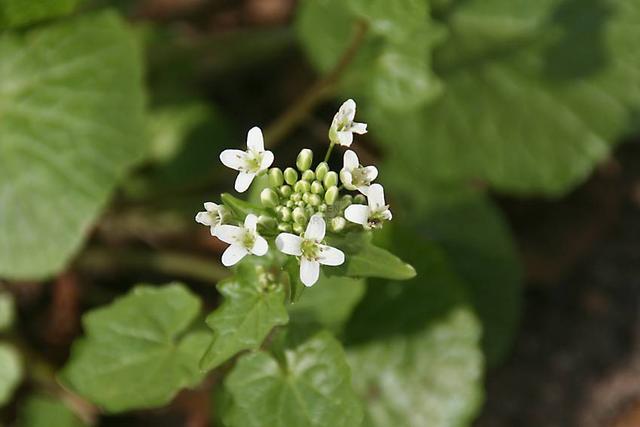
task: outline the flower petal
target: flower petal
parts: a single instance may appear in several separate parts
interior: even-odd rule
[[[204,205],[204,207],[207,212],[217,212],[219,207],[220,206],[215,203],[211,202],[205,202]]]
[[[339,131],[338,133],[337,131],[338,142],[340,145],[350,147],[353,141],[353,136],[352,132],[348,131]]]
[[[347,99],[341,106],[339,110],[340,113],[344,116],[348,118],[349,122],[351,122],[354,120],[356,112],[356,104],[354,100],[352,99]]]
[[[237,170],[243,169],[246,163],[246,159],[247,153],[243,151],[235,149],[227,149],[222,152],[219,157],[222,163],[226,166],[232,169]]]
[[[350,150],[346,150],[344,154],[343,159],[343,167],[350,172],[354,169],[358,168],[359,166],[359,160],[357,155],[354,151]]]
[[[266,254],[268,250],[268,244],[266,240],[262,237],[256,234],[255,238],[256,238],[255,242],[253,246],[250,250],[251,253],[258,256],[262,256]]]
[[[239,172],[235,182],[235,187],[234,185],[235,190],[241,193],[247,190],[250,186],[255,176],[255,173],[245,172]]]
[[[274,156],[272,152],[270,151],[264,151],[260,167],[260,170],[265,170],[269,168],[273,162],[274,160]]]
[[[367,124],[363,123],[353,122],[349,130],[355,133],[362,135],[367,133]]]
[[[370,186],[367,198],[368,198],[368,205],[372,211],[376,211],[380,210],[385,206],[384,191],[382,185],[378,184],[374,184]]]
[[[221,259],[223,265],[228,267],[236,264],[237,263],[248,254],[248,250],[241,245],[233,244],[227,248],[223,254]]]
[[[276,247],[282,252],[289,255],[300,256],[302,255],[301,246],[303,239],[296,235],[289,233],[280,233],[276,238]]]
[[[216,233],[216,237],[217,237],[224,242],[230,244],[234,244],[240,242],[242,239],[244,231],[241,227],[230,225],[221,225],[217,227]]]
[[[210,228],[210,234],[215,237],[218,237],[218,229],[219,225],[212,225]]]
[[[257,227],[258,219],[258,217],[254,214],[249,214],[245,217],[244,224],[244,228],[253,232],[255,232]]]
[[[374,166],[368,166],[364,168],[364,169],[367,179],[370,182],[374,181],[377,178],[378,174],[378,169]]]
[[[320,264],[316,261],[312,261],[302,257],[300,265],[300,278],[302,282],[305,286],[309,287],[316,283],[319,277]]]
[[[359,205],[355,204],[349,206],[345,209],[344,216],[348,221],[358,224],[363,225],[367,223],[369,217],[370,211],[369,207],[365,205]]]
[[[252,128],[248,131],[247,138],[247,145],[248,149],[258,152],[264,152],[264,143],[262,131],[258,126]]]
[[[359,192],[365,196],[368,196],[369,192],[370,186],[362,185],[364,186],[358,186],[357,189]],[[345,186],[346,188],[346,185]]]
[[[212,220],[210,215],[209,212],[203,211],[200,212],[199,211],[195,217],[195,221],[203,225],[207,226],[211,226],[212,224]]]
[[[345,260],[345,254],[340,250],[336,248],[330,246],[318,244],[320,252],[318,261],[323,265],[336,266],[343,264]]]
[[[351,172],[346,169],[342,169],[340,172],[339,176],[340,180],[348,190],[354,190],[355,188],[352,183],[353,183],[353,177]]]
[[[310,219],[304,234],[305,239],[311,239],[319,242],[324,238],[326,231],[326,225],[324,220],[320,214],[314,214]]]

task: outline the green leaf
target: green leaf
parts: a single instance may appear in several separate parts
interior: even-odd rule
[[[421,181],[462,182],[477,179],[486,181],[501,191],[527,194],[534,193],[562,195],[584,180],[598,163],[606,159],[614,142],[638,127],[635,115],[640,104],[640,45],[628,42],[640,36],[640,1],[552,0],[533,2],[477,1],[459,2],[447,20],[453,29],[451,38],[436,52],[434,64],[447,89],[438,102],[401,116],[373,105],[366,119],[388,150],[387,172],[408,188],[416,183],[413,171],[421,170]]]
[[[61,401],[50,397],[35,395],[29,398],[21,409],[20,414],[20,426],[25,427],[48,427],[52,426],[61,427],[83,427],[85,424],[77,418],[73,412]]]
[[[319,325],[335,333],[339,333],[356,305],[364,295],[365,289],[365,280],[334,276],[326,276],[322,271],[317,283],[312,287],[305,289],[300,299],[288,307],[292,325],[309,324]]]
[[[21,381],[23,373],[22,363],[19,355],[13,347],[0,342],[0,407],[9,402],[14,391]]]
[[[351,233],[341,237],[337,236],[333,236],[328,239],[329,243],[343,250],[346,254],[346,259],[344,264],[336,269],[332,269],[329,273],[344,275],[351,277],[374,277],[398,280],[406,280],[415,277],[416,273],[413,267],[388,251],[374,245],[371,241],[371,235],[368,233]]]
[[[14,300],[11,294],[7,292],[0,291],[0,332],[4,331],[10,328],[14,321],[15,313],[15,309]]]
[[[0,29],[12,28],[21,26],[35,22],[66,15],[72,11],[81,0],[0,0]]]
[[[198,368],[198,363],[210,339],[210,334],[203,331],[188,332],[188,327],[200,313],[200,300],[182,285],[174,284],[159,288],[141,286],[106,307],[93,310],[82,318],[86,337],[74,345],[70,361],[64,369],[62,379],[79,394],[111,412],[119,412],[132,409],[156,407],[168,403],[180,389],[198,384],[204,375]]]
[[[359,426],[362,420],[362,406],[352,389],[350,371],[340,344],[327,332],[321,332],[296,348],[286,350],[281,364],[267,353],[263,352],[248,354],[240,358],[230,375],[226,379],[225,386],[233,399],[228,411],[224,416],[225,423],[230,427],[350,427]]]
[[[480,347],[481,327],[468,303],[462,282],[452,271],[442,251],[428,241],[413,227],[394,227],[391,235],[399,246],[411,235],[413,245],[405,247],[405,255],[415,263],[419,276],[408,282],[372,281],[368,287],[368,292],[357,308],[346,329],[347,353],[353,372],[354,387],[365,401],[366,414],[364,426],[443,427],[468,425],[480,407],[482,395],[483,356]]]
[[[119,17],[110,12],[70,20],[21,35],[9,33],[0,36],[0,203],[0,276],[17,279],[39,279],[58,272],[79,248],[115,186],[127,170],[139,160],[146,150],[144,131],[142,77],[139,51],[132,33]]]
[[[208,350],[200,362],[201,369],[207,371],[216,367],[240,351],[257,349],[275,326],[286,324],[289,319],[285,306],[285,290],[283,285],[271,279],[262,267],[247,263],[241,263],[234,277],[219,283],[217,287],[225,299],[222,306],[209,315],[206,320],[208,326],[213,329],[215,333]]]

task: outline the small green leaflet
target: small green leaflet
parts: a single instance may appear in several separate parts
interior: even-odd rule
[[[0,0],[0,30],[10,28],[22,26],[35,22],[57,17],[70,13],[81,0]]]
[[[19,355],[15,349],[11,346],[0,342],[0,407],[9,402],[12,396],[13,392],[20,382],[23,374],[22,363]]]
[[[82,318],[86,337],[74,344],[70,360],[61,375],[64,382],[81,395],[110,412],[118,412],[134,409],[157,407],[168,403],[180,389],[198,384],[204,376],[198,368],[198,363],[210,340],[210,334],[205,331],[189,331],[190,326],[200,313],[200,300],[183,286],[177,283],[162,287],[140,286],[108,306],[91,311]]]
[[[262,267],[249,262],[242,262],[233,277],[218,284],[218,289],[224,298],[223,305],[209,315],[206,320],[207,325],[214,330],[214,337],[206,353],[200,362],[201,369],[207,371],[216,367],[240,351],[257,349],[275,326],[286,324],[289,319],[285,305],[285,290],[283,284],[272,280]]]
[[[362,420],[362,405],[352,389],[350,370],[340,343],[327,332],[321,332],[296,348],[285,350],[284,360],[279,361],[263,351],[242,356],[225,382],[225,387],[231,397],[232,401],[223,417],[225,424],[232,427],[358,427]]]
[[[38,395],[33,395],[23,405],[21,409],[19,422],[21,427],[81,427],[85,425],[75,415],[64,403],[59,400],[49,397]]]

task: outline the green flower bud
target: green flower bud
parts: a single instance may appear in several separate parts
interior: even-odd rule
[[[311,193],[303,193],[302,197],[302,201],[306,204],[310,203],[309,202],[309,198],[311,195]]]
[[[321,206],[319,205],[323,202],[322,201],[321,197],[317,194],[310,194],[308,203],[313,206]]]
[[[322,203],[322,205],[321,203],[319,207],[318,205],[318,211],[321,212],[326,212],[327,210],[327,205],[324,203]]]
[[[296,182],[298,179],[298,172],[294,169],[290,167],[289,167],[285,169],[284,174],[284,179],[286,183],[293,186]]]
[[[293,202],[298,202],[302,200],[302,193],[296,192],[291,195],[290,198]]]
[[[277,224],[277,222],[273,217],[266,215],[260,215],[258,218],[258,224],[262,226],[263,228],[268,229],[272,229],[276,228]]]
[[[311,185],[311,191],[312,193],[322,195],[324,192],[324,188],[323,184],[319,181],[313,181]]]
[[[302,179],[310,183],[315,180],[315,173],[311,170],[305,170],[302,175]]]
[[[316,168],[315,175],[316,173],[316,178],[317,180],[322,181],[326,175],[329,171],[329,167],[327,163],[325,162],[321,162]]]
[[[293,192],[291,186],[287,185],[281,185],[279,189],[279,193],[285,198],[286,198],[290,197]]]
[[[295,233],[300,234],[304,233],[305,231],[305,226],[301,224],[295,223],[294,223],[292,228]]]
[[[327,205],[333,205],[336,201],[339,194],[339,190],[338,189],[335,185],[327,189],[324,196],[324,201],[325,201]]]
[[[315,209],[311,206],[307,206],[304,208],[305,214],[306,215],[308,219],[309,218],[315,214]]]
[[[270,188],[266,188],[261,191],[260,195],[260,199],[263,206],[273,208],[279,204],[279,199],[278,195],[274,189]]]
[[[338,232],[343,231],[347,224],[346,219],[340,216],[339,217],[335,217],[331,219],[330,224],[330,229],[334,232]]]
[[[292,216],[291,210],[288,208],[283,206],[279,206],[277,210],[278,219],[283,222],[288,222],[291,220]]]
[[[293,211],[292,215],[293,221],[297,224],[306,225],[306,224],[308,220],[307,216],[306,216],[304,208],[300,207],[296,207]]]
[[[326,175],[323,180],[323,181],[325,188],[330,188],[328,187],[336,186],[338,182],[338,174],[335,172],[331,171],[326,174]]]
[[[366,204],[366,198],[364,195],[360,194],[354,196],[353,201],[355,204]]]
[[[294,186],[294,191],[297,193],[306,193],[310,191],[310,183],[306,181],[303,180],[297,181]]]
[[[288,200],[285,204],[286,207],[291,209],[294,208],[295,204],[292,200]]]
[[[300,151],[297,157],[296,164],[297,168],[302,172],[308,170],[312,164],[313,158],[313,152],[309,149],[304,149]]]
[[[341,199],[341,204],[346,207],[347,206],[351,205],[353,202],[353,198],[351,195],[347,194],[348,195],[344,195]]]
[[[304,207],[306,204],[306,202],[305,202],[301,200],[301,201],[296,202],[295,205],[299,207]]]
[[[277,228],[278,228],[279,231],[286,232],[291,232],[292,230],[292,225],[289,223],[280,223]]]
[[[270,186],[274,187],[278,187],[282,185],[283,185],[284,181],[283,173],[281,169],[277,168],[270,168],[268,177]]]

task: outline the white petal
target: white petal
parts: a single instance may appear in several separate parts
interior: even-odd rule
[[[382,213],[383,218],[388,221],[392,220],[392,214],[390,210],[388,209]]]
[[[368,196],[369,192],[370,186],[361,186],[357,187],[357,189],[359,192],[365,196]]]
[[[258,235],[255,236],[256,239],[254,244],[250,251],[251,251],[251,253],[258,256],[262,256],[266,254],[268,250],[268,244],[266,240],[262,237]]]
[[[352,173],[345,169],[342,169],[339,174],[340,180],[348,190],[353,190],[356,188],[352,185],[353,179]]]
[[[255,232],[257,227],[258,219],[257,215],[252,214],[248,214],[245,218],[244,223],[244,228],[253,232]]]
[[[234,149],[228,149],[223,151],[220,155],[220,159],[223,164],[228,167],[235,170],[239,170],[245,167],[247,153],[243,151]]]
[[[195,221],[203,225],[207,226],[211,226],[212,224],[211,217],[209,213],[207,212],[198,212],[195,218]]]
[[[216,237],[217,237],[224,242],[231,244],[237,243],[241,241],[244,233],[244,231],[241,227],[230,225],[221,225],[217,227],[216,233]]]
[[[352,132],[348,131],[339,131],[338,133],[337,131],[338,141],[340,145],[350,147],[353,141],[353,136]]]
[[[370,182],[374,181],[377,178],[378,174],[378,169],[374,166],[368,166],[364,168],[367,179]]]
[[[212,225],[210,228],[210,234],[215,237],[218,237],[218,228],[221,226],[217,225]]]
[[[260,170],[265,170],[269,168],[273,162],[274,160],[274,156],[272,152],[270,151],[264,151],[260,167]]]
[[[368,124],[355,122],[351,124],[350,130],[355,133],[362,135],[367,133],[367,125]]]
[[[359,167],[359,160],[357,155],[354,151],[350,150],[346,150],[344,154],[343,159],[344,169],[351,171]]]
[[[264,152],[264,142],[262,132],[259,127],[254,127],[249,130],[247,137],[247,145],[248,149],[259,152]]]
[[[369,191],[367,197],[369,206],[372,211],[377,211],[381,209],[381,208],[385,206],[384,192],[383,187],[379,184],[374,184],[370,186]]]
[[[228,247],[225,251],[222,256],[222,264],[228,267],[236,264],[237,263],[248,254],[247,249],[240,245],[235,245],[235,244]]]
[[[332,266],[337,266],[343,264],[345,260],[345,254],[339,249],[324,245],[319,245],[320,251],[319,259],[318,261],[322,264]]]
[[[349,99],[343,103],[338,111],[348,118],[350,122],[355,118],[356,110],[356,104],[354,100],[353,99]]]
[[[219,207],[220,206],[215,203],[211,202],[205,202],[204,205],[204,207],[207,212],[217,212]]]
[[[235,182],[235,190],[241,193],[247,190],[250,186],[255,176],[255,173],[243,172],[239,172]]]
[[[310,219],[304,234],[305,239],[311,239],[316,241],[320,241],[324,238],[326,230],[326,225],[324,220],[320,214],[314,214]]]
[[[316,283],[319,277],[320,264],[316,261],[313,261],[303,258],[302,257],[300,267],[300,278],[302,282],[305,286],[309,287]]]
[[[302,238],[296,235],[289,233],[280,233],[276,239],[276,247],[282,252],[289,255],[300,256],[302,253],[301,248]]]
[[[346,219],[354,223],[363,225],[367,223],[369,217],[370,211],[369,207],[365,205],[359,205],[356,204],[348,206],[345,210],[344,215]]]

